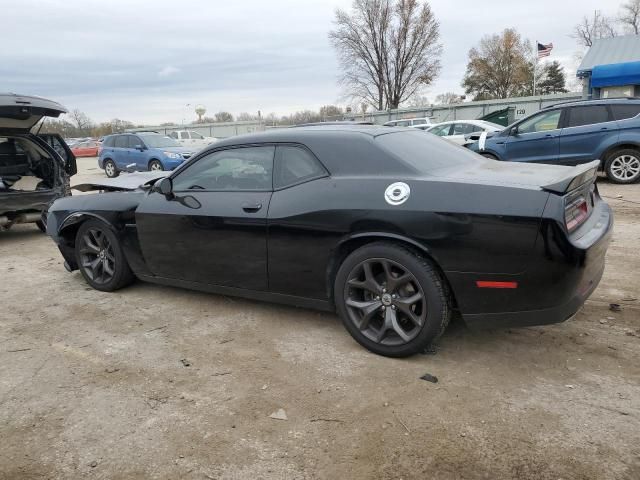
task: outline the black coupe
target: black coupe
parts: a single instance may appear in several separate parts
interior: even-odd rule
[[[595,184],[598,162],[574,167],[520,164],[490,160],[421,131],[357,125],[328,125],[281,129],[225,139],[205,149],[173,171],[129,175],[77,187],[106,192],[57,200],[48,211],[47,231],[62,251],[68,271],[79,269],[91,287],[105,291],[117,290],[137,278],[152,282],[338,312],[351,335],[370,351],[389,356],[407,356],[423,350],[443,332],[455,310],[469,324],[483,327],[533,325],[560,322],[574,315],[597,285],[602,275],[613,219],[609,206],[600,198]]]

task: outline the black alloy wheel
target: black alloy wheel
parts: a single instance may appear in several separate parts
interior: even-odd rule
[[[75,246],[77,263],[80,270],[87,283],[97,290],[106,291],[116,290],[132,282],[134,277],[125,258],[116,236],[108,226],[99,220],[90,220],[82,224],[77,234]]]
[[[423,351],[439,337],[446,327],[451,317],[451,299],[447,285],[431,260],[402,245],[390,243],[376,242],[357,249],[344,260],[336,275],[334,293],[336,308],[346,328],[356,341],[375,353],[395,357],[404,357]]]
[[[349,273],[344,295],[349,318],[365,337],[381,345],[401,345],[409,342],[415,338],[424,324],[427,312],[425,295],[415,276],[409,272],[407,268],[394,261],[383,258],[372,258],[358,263]]]

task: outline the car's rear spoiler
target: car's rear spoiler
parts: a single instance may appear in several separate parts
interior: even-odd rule
[[[600,159],[594,161],[576,166],[569,170],[561,177],[549,184],[540,186],[542,189],[556,193],[562,194],[575,189],[584,184],[590,181],[596,176],[601,163]]]

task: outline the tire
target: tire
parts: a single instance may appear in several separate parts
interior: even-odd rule
[[[638,182],[640,179],[640,151],[633,149],[622,149],[611,153],[606,159],[604,169],[609,180],[617,184],[629,184]]]
[[[376,354],[391,357],[406,357],[423,351],[445,331],[452,314],[452,302],[448,287],[431,260],[403,246],[391,243],[377,242],[357,249],[344,260],[337,273],[334,284],[334,297],[337,311],[346,329],[358,343]]]
[[[130,268],[117,238],[110,226],[100,220],[88,220],[81,225],[77,233],[75,243],[75,252],[77,264],[83,276],[89,285],[97,290],[108,292],[117,290],[133,282],[134,276]]]
[[[149,162],[148,166],[148,170],[151,171],[163,171],[164,169],[163,165],[162,164],[159,160],[154,159]]]
[[[494,160],[498,160],[498,159],[495,155],[488,153],[480,153],[483,157]]]
[[[35,222],[36,225],[41,232],[46,233],[46,226],[42,220],[39,220]]]
[[[110,178],[114,178],[118,176],[120,173],[112,159],[108,159],[104,161],[104,169],[106,176]]]

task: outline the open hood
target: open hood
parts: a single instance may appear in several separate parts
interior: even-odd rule
[[[0,129],[8,129],[15,132],[26,133],[44,117],[53,117],[57,118],[61,114],[67,112],[66,108],[56,102],[38,97],[28,96],[24,96],[11,93],[4,94],[0,93]]]

